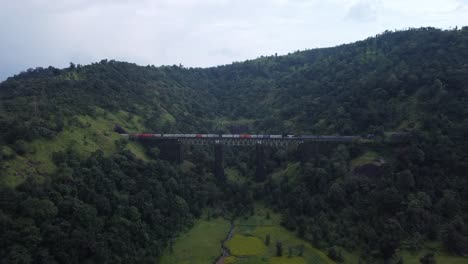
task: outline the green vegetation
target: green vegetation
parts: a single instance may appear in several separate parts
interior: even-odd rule
[[[312,263],[323,264],[334,263],[323,252],[310,245],[310,243],[302,239],[298,238],[296,234],[286,229],[280,225],[280,215],[271,211],[260,204],[256,204],[253,215],[236,220],[234,236],[227,244],[232,254],[235,258],[230,259],[231,263],[244,263],[244,261],[251,263]],[[283,257],[276,257],[275,242],[281,242],[284,249]],[[269,245],[265,245],[265,237],[270,236],[271,242]],[[290,247],[293,255],[289,257],[287,252]]]
[[[300,172],[300,163],[296,162],[298,163],[287,163],[286,168],[277,171],[273,173],[271,178],[274,180],[279,180],[282,178],[280,177],[292,178]]]
[[[234,168],[227,168],[225,169],[225,173],[226,175],[228,180],[233,181],[231,182],[241,183],[245,182],[246,179],[240,175],[239,171]]]
[[[232,255],[241,257],[248,256],[263,255],[266,249],[265,246],[260,238],[251,236],[246,236],[235,234],[233,238],[228,241],[227,245],[230,250]]]
[[[172,252],[168,247],[165,251],[164,254],[161,258],[159,263],[164,264],[199,264],[212,263],[219,257],[221,249],[220,241],[224,239],[229,230],[229,222],[221,218],[207,220],[203,218],[196,221],[194,226],[187,232],[176,238],[173,243]]]
[[[142,127],[137,118],[128,119],[128,113],[121,111],[115,115],[107,113],[101,109],[97,109],[95,118],[88,116],[76,116],[68,122],[70,124],[60,132],[53,139],[36,139],[25,145],[29,152],[22,156],[18,156],[11,160],[5,162],[2,166],[7,170],[15,173],[7,173],[7,177],[2,178],[3,183],[13,187],[19,185],[30,173],[41,174],[54,173],[57,168],[52,159],[53,153],[64,151],[71,149],[83,158],[85,158],[95,151],[100,150],[107,156],[117,152],[116,143],[122,137],[112,131],[115,124],[123,124],[135,131],[141,131]],[[140,159],[147,160],[144,148],[135,142],[129,142],[126,148]]]
[[[34,259],[39,263],[48,263],[56,261],[62,263],[82,263],[77,256],[84,259],[86,254],[94,253],[88,257],[91,262],[100,262],[103,258],[113,263],[148,263],[156,260],[175,234],[192,224],[195,218],[201,216],[202,208],[208,206],[207,201],[220,201],[216,187],[209,183],[215,179],[189,171],[185,173],[163,161],[152,161],[146,162],[138,158],[127,149],[123,148],[116,153],[106,157],[102,151],[93,152],[90,157],[83,159],[80,153],[69,150],[54,154],[53,159],[57,172],[39,182],[37,177],[29,177],[14,190],[6,185],[1,187],[1,206],[0,215],[2,242],[0,254],[4,263],[27,263]],[[225,221],[217,220],[204,229],[203,222],[196,223],[202,233],[207,229],[214,231],[205,238],[209,241],[218,240],[229,226]],[[202,245],[201,238],[196,242]],[[26,246],[31,247],[25,251]]]
[[[269,263],[289,263],[293,264],[312,263],[334,263],[321,251],[313,247],[306,241],[300,239],[293,233],[280,226],[280,215],[271,211],[260,204],[256,204],[254,214],[248,217],[242,217],[235,221],[235,228],[233,237],[226,243],[231,252],[231,256],[225,259],[225,263],[250,263],[254,264]],[[211,263],[220,256],[221,242],[226,236],[229,229],[229,222],[220,218],[208,220],[204,218],[197,221],[192,228],[175,239],[171,251],[168,247],[159,262],[163,264],[182,263]],[[288,257],[286,253],[281,257],[275,257],[275,247],[274,242],[267,246],[264,242],[266,234],[270,234],[273,241],[282,241],[285,247],[292,247],[292,252],[295,256]],[[302,252],[302,256],[298,256],[301,247],[303,247]]]
[[[305,264],[307,263],[304,258],[298,257],[293,257],[289,258],[286,256],[282,257],[272,257],[269,263],[274,264]]]
[[[434,253],[436,263],[449,264],[463,264],[467,262],[466,257],[454,256],[453,254],[449,254],[443,246],[442,244],[433,242],[426,242],[422,249],[416,251],[402,250],[397,250],[397,255],[402,257],[403,263],[410,264],[421,264],[420,259],[428,253]],[[355,252],[349,252],[345,250],[342,250],[344,258],[346,261],[345,263],[355,264],[359,264],[359,253]],[[384,260],[376,260],[375,263],[378,264],[384,264]]]
[[[422,257],[426,254],[432,252],[435,254],[436,263],[449,264],[462,264],[467,263],[467,257],[454,256],[453,254],[449,254],[443,247],[440,243],[436,243],[436,245],[431,245],[431,243],[427,243],[430,244],[422,250],[416,252],[406,251],[399,251],[400,255],[404,258],[404,263],[415,264],[419,264]]]
[[[355,158],[356,159],[351,160],[351,168],[352,170],[360,166],[367,164],[371,164],[377,161],[378,157],[378,155],[376,152],[372,151],[368,151],[366,152],[360,156]]]

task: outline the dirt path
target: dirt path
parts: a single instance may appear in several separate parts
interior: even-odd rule
[[[231,220],[230,223],[230,229],[228,233],[226,238],[221,242],[222,253],[221,255],[215,263],[216,264],[224,264],[224,259],[229,256],[230,256],[230,252],[227,246],[226,247],[226,242],[232,238],[234,229],[234,220]]]

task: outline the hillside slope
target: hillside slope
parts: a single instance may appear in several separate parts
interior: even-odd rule
[[[82,127],[77,118],[104,119],[106,133],[110,133],[114,123],[121,124],[130,131],[183,132],[229,132],[348,134],[380,134],[384,131],[411,130],[445,130],[450,140],[461,141],[468,125],[466,87],[468,72],[467,30],[445,31],[424,28],[407,31],[388,33],[349,45],[298,52],[285,56],[272,56],[230,65],[204,69],[183,68],[178,66],[152,67],[140,67],[133,64],[105,60],[88,66],[71,65],[68,69],[31,69],[0,84],[0,142],[13,148],[36,139],[51,139],[68,127]],[[61,147],[84,142],[81,135],[75,135]],[[108,140],[95,140],[93,150],[98,147],[108,149],[113,147],[103,146],[111,137],[104,135]],[[26,154],[30,163],[37,160],[35,156]],[[96,128],[88,127],[88,134],[96,133]],[[14,171],[24,167],[12,164]]]

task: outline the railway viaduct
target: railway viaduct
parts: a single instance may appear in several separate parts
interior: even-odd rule
[[[224,159],[223,150],[224,146],[254,146],[256,150],[256,167],[255,178],[257,182],[261,182],[266,179],[265,158],[265,146],[277,147],[291,145],[300,145],[306,143],[361,143],[370,141],[357,136],[311,136],[305,135],[301,136],[257,135],[231,135],[197,134],[120,134],[132,140],[136,140],[143,144],[153,144],[159,147],[161,152],[161,158],[181,163],[183,160],[184,145],[212,145],[214,148],[214,175],[219,180],[225,179],[224,168]]]

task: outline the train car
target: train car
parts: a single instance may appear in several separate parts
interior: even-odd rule
[[[282,137],[282,135],[270,135],[270,138],[275,139],[281,139]]]
[[[243,134],[239,135],[239,138],[247,139],[248,138],[252,138],[252,135],[248,134]]]
[[[145,133],[141,134],[136,134],[136,137],[139,138],[149,138],[153,137],[153,134],[148,134]]]
[[[265,139],[271,138],[270,137],[270,135],[265,135],[262,134],[258,135],[252,135],[252,138]]]
[[[316,135],[300,135],[302,136],[298,136],[302,139],[312,139],[316,140],[320,138],[320,136]]]

